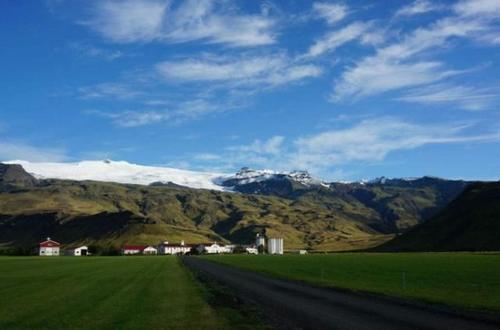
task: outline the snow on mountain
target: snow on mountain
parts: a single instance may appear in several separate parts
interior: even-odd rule
[[[287,179],[295,181],[305,185],[323,185],[327,186],[326,184],[319,180],[312,178],[310,174],[306,171],[280,172],[266,169],[264,170],[255,170],[245,167],[232,176],[226,177],[221,178],[220,183],[225,186],[229,186],[242,185],[252,183],[261,182],[272,179]]]
[[[215,183],[230,175],[219,173],[199,172],[163,167],[144,166],[133,164],[123,161],[112,161],[108,160],[100,161],[84,161],[72,163],[34,163],[26,161],[15,160],[6,162],[8,164],[20,164],[28,172],[39,179],[64,179],[80,181],[87,180],[147,185],[156,182],[166,183],[171,182],[175,184],[198,189],[229,190]]]

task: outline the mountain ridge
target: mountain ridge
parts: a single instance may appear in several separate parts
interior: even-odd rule
[[[273,174],[264,180],[249,180],[232,186],[230,191],[194,189],[171,183],[155,183],[148,185],[141,185],[85,180],[37,179],[36,184],[19,185],[0,193],[0,245],[33,244],[43,236],[62,237],[70,243],[94,244],[105,247],[115,247],[128,241],[147,244],[154,244],[161,240],[168,239],[172,241],[183,239],[201,241],[213,240],[232,241],[236,243],[251,243],[256,233],[264,229],[269,233],[284,237],[288,248],[307,248],[321,250],[352,250],[372,247],[423,222],[445,206],[465,188],[467,182],[441,180],[426,178],[409,182],[401,181],[367,184],[353,183],[310,184],[309,176],[300,171],[298,181],[289,175]],[[19,168],[16,164],[7,166]]]

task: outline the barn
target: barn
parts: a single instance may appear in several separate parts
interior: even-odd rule
[[[48,236],[47,240],[44,241],[39,244],[39,255],[42,256],[59,256],[60,254],[60,243],[50,239]]]
[[[78,246],[80,247],[71,248],[66,250],[65,253],[66,255],[75,256],[85,256],[89,255],[88,248],[87,246]]]
[[[148,255],[156,255],[157,253],[157,249],[155,247],[151,246],[146,246],[148,247],[145,247],[142,251],[143,254]]]

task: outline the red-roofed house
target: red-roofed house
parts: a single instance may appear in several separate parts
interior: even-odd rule
[[[139,245],[124,245],[122,249],[122,254],[127,255],[141,254],[142,252],[147,246]]]
[[[59,256],[60,254],[60,243],[52,240],[48,237],[47,240],[40,243],[39,246],[39,255],[42,256]]]

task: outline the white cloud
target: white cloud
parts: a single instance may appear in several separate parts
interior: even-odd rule
[[[99,1],[93,11],[93,18],[84,23],[111,41],[121,43],[158,41],[163,42],[186,42],[200,40],[210,43],[220,43],[235,46],[248,46],[267,45],[275,42],[276,33],[274,32],[275,22],[271,17],[260,15],[239,15],[229,2],[218,2],[210,0],[162,1],[158,0],[116,1]]]
[[[78,88],[78,91],[82,99],[93,99],[110,98],[115,99],[126,100],[134,98],[143,94],[142,92],[133,87],[126,84],[120,83],[101,83],[91,86],[86,86]]]
[[[107,1],[98,1],[96,6],[93,11],[95,16],[90,20],[84,23],[99,33],[104,37],[112,41],[121,43],[136,42],[148,42],[156,39],[161,35],[162,31],[163,20],[168,7],[168,1],[144,0]]]
[[[291,157],[291,162],[303,168],[318,167],[327,167],[338,164],[363,161],[368,162],[384,160],[389,153],[400,150],[409,150],[432,144],[442,144],[476,142],[500,142],[500,132],[495,132],[490,134],[470,135],[465,134],[465,130],[470,127],[466,125],[424,125],[414,124],[391,118],[376,119],[364,120],[357,125],[344,129],[327,131],[307,137],[300,138],[295,141],[297,150]]]
[[[492,105],[496,100],[500,99],[500,93],[490,88],[479,88],[464,86],[442,85],[434,85],[413,90],[402,96],[396,99],[403,101],[426,104],[452,104],[467,110],[482,110]]]
[[[85,111],[86,114],[98,116],[110,119],[114,125],[126,128],[137,127],[159,123],[166,122],[173,124],[177,124],[184,121],[198,119],[209,114],[217,112],[222,112],[231,109],[235,105],[225,104],[214,104],[202,99],[191,100],[180,102],[170,109],[164,109],[156,110],[150,109],[132,110],[128,110],[117,112],[112,112],[96,110],[91,110]]]
[[[341,166],[350,164],[369,163],[384,161],[391,153],[406,150],[410,150],[436,144],[456,144],[500,142],[500,131],[494,131],[487,133],[474,133],[475,126],[460,124],[417,124],[390,117],[374,119],[365,119],[350,126],[334,130],[327,130],[313,135],[300,137],[294,140],[292,144],[286,145],[284,136],[276,136],[264,141],[257,139],[249,144],[227,147],[224,153],[218,154],[204,154],[196,155],[194,159],[215,168],[224,169],[232,169],[244,166],[249,166],[282,170],[289,170],[293,169],[306,170],[319,174],[332,174]]]
[[[69,159],[63,149],[53,148],[42,148],[31,145],[23,142],[4,140],[0,140],[0,161],[17,160],[23,160],[36,162],[51,161],[64,161]]]
[[[334,50],[339,47],[347,43],[358,39],[362,37],[367,30],[371,25],[366,23],[360,22],[355,22],[341,29],[329,32],[315,42],[310,48],[308,52],[308,56],[318,56],[330,51]]]
[[[315,65],[296,63],[291,59],[284,55],[253,56],[225,57],[207,55],[199,58],[162,62],[157,65],[158,72],[167,80],[177,82],[210,82],[227,83],[238,86],[249,85],[280,85],[305,79],[311,77],[316,77],[322,74],[321,68]]]
[[[319,17],[326,20],[327,24],[333,25],[340,21],[346,17],[348,13],[348,8],[344,4],[324,2],[315,2],[313,5],[313,12]]]
[[[434,3],[430,1],[426,0],[417,0],[412,3],[401,8],[396,12],[395,16],[412,16],[440,10],[444,8],[442,5]]]
[[[175,11],[170,12],[171,17],[167,22],[167,30],[165,35],[167,39],[177,42],[183,42],[197,40],[204,40],[211,43],[222,43],[234,46],[248,46],[267,45],[275,42],[275,34],[274,30],[275,22],[269,16],[255,15],[242,15],[238,14],[223,2],[218,3],[211,0],[188,0],[183,2]]]
[[[258,139],[253,141],[250,145],[244,145],[229,147],[228,150],[235,151],[242,153],[251,153],[261,155],[277,155],[281,153],[281,149],[285,138],[282,136],[274,136],[264,141]]]
[[[123,52],[119,50],[114,50],[96,47],[92,45],[88,44],[78,43],[73,43],[69,46],[75,51],[79,53],[77,54],[83,55],[87,57],[98,58],[103,59],[107,61],[112,61],[125,56]]]
[[[348,70],[342,75],[342,79],[335,85],[332,97],[333,102],[340,101],[346,98],[353,99],[381,93],[397,89],[427,84],[435,82],[459,73],[458,71],[443,71],[441,62],[420,62],[407,64],[380,60],[378,57],[365,59],[352,69]]]
[[[461,17],[449,17],[440,20],[426,28],[419,28],[407,35],[400,41],[377,49],[376,54],[365,58],[343,72],[341,76],[335,83],[332,100],[337,101],[358,96],[366,96],[418,85],[433,83],[451,75],[459,73],[459,70],[447,70],[443,64],[437,61],[422,61],[418,59],[422,54],[431,52],[437,48],[444,46],[449,39],[454,38],[477,37],[482,33],[490,29],[489,23],[482,20],[468,19]]]
[[[475,16],[500,17],[500,2],[497,0],[461,0],[454,6],[454,10],[459,14],[465,16]]]

